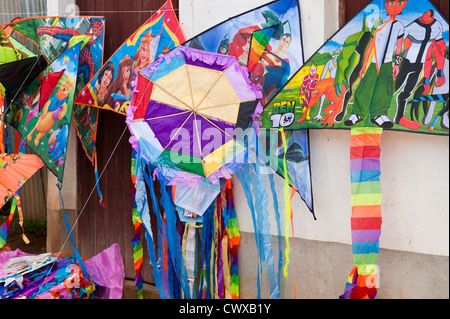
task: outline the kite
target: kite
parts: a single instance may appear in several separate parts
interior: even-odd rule
[[[5,25],[6,28],[13,30],[18,37],[27,39],[38,48],[41,53],[40,58],[52,62],[65,51],[76,43],[81,41],[82,43],[79,60],[77,83],[75,94],[76,95],[102,66],[103,59],[104,26],[105,18],[97,17],[83,16],[85,17],[47,17],[19,19]],[[95,166],[96,162],[96,149],[95,145],[98,117],[98,109],[83,105],[75,105],[73,108],[73,116],[77,133],[87,157]]]
[[[75,97],[101,66],[103,61],[104,21],[103,17],[48,17],[21,19],[16,19],[6,25],[6,29],[13,30],[20,37],[30,40],[41,52],[39,58],[52,62],[67,49],[73,46],[78,42],[82,43],[80,51],[78,70],[78,75],[76,80]],[[98,176],[96,142],[96,136],[98,120],[98,109],[85,105],[75,105],[72,110],[72,115],[74,120],[76,131],[86,155],[94,166],[94,170],[98,194],[100,199],[100,205],[104,206],[98,180]]]
[[[266,105],[261,115],[263,128],[278,129],[282,132],[301,129],[351,129],[351,151],[352,216],[351,220],[354,267],[351,272],[344,294],[339,298],[375,298],[378,285],[376,262],[379,250],[379,238],[381,231],[381,223],[380,148],[382,130],[390,130],[441,135],[449,135],[448,116],[448,57],[449,35],[448,23],[429,1],[423,0],[374,2],[368,5],[370,9],[364,9],[336,33],[322,46]]]
[[[189,40],[183,45],[211,52],[217,52],[234,56],[238,59],[239,63],[248,67],[251,82],[262,86],[262,97],[260,101],[263,107],[285,84],[298,69],[302,66],[304,61],[300,22],[300,9],[296,0],[278,0],[267,4],[231,18],[211,28]],[[283,139],[277,130],[264,127],[260,127],[260,108],[252,116],[252,122],[260,141],[253,138],[249,144],[239,143],[248,146],[244,153],[244,159],[249,153],[254,155],[250,170],[268,171],[261,162],[262,158],[271,169],[287,180],[289,186],[296,190],[315,218],[312,196],[312,192],[309,147],[309,135],[307,130],[299,130],[285,135]],[[270,246],[261,242],[260,263],[269,262],[270,280],[270,295],[275,298],[279,296],[279,277],[276,273],[270,260],[272,253]],[[267,195],[255,186],[248,185],[247,199],[250,207],[252,201],[268,203]],[[269,227],[268,223],[263,222],[255,225],[261,229],[254,231],[261,236],[256,240],[267,240],[269,235]],[[255,211],[254,218],[263,220],[266,216],[266,208],[259,205]],[[290,171],[285,170],[281,160],[286,152]],[[278,239],[281,240],[278,207],[275,207],[277,218]],[[242,184],[248,183],[244,176],[237,174]],[[282,262],[282,254],[279,254],[278,270],[280,271]],[[286,238],[289,237],[289,227],[286,223]],[[273,187],[273,202],[277,202],[275,191]],[[290,210],[286,214],[287,222],[292,214]],[[242,136],[253,136],[253,132],[249,131]],[[252,183],[266,182],[253,179]],[[290,197],[285,195],[285,201],[290,202]],[[270,181],[273,186],[273,178],[269,172]],[[285,150],[283,142],[289,146]],[[286,262],[289,260],[286,250]]]
[[[166,53],[176,46],[180,44],[180,40],[184,42],[184,37],[182,33],[171,2],[172,1],[168,1],[139,28],[119,47],[109,60],[104,63],[102,67],[90,80],[77,96],[75,103],[92,106],[102,109],[112,110],[121,114],[126,115],[128,106],[135,86],[135,79],[138,75],[138,72],[152,63],[156,57],[163,53]]]
[[[21,95],[11,102],[9,111],[7,115],[7,120],[22,136],[27,145],[38,155],[57,178],[62,183],[66,153],[66,149],[73,104],[81,42],[70,48],[48,66],[45,71],[30,84]]]
[[[291,76],[302,66],[304,61],[300,22],[300,10],[296,0],[278,0],[233,17],[209,29],[187,41],[183,45],[203,50],[235,56],[241,64],[248,67],[251,81],[262,86],[263,96],[261,100],[262,107],[280,90]],[[304,152],[306,161],[297,162],[292,160],[298,157],[290,156],[290,163],[289,182],[298,192],[310,211],[314,214],[309,162],[309,143],[298,143],[298,141],[309,141],[308,130],[298,130],[287,137],[286,142],[290,144],[298,144],[294,147]],[[284,177],[283,167],[278,165],[279,149],[277,147],[270,149],[266,148],[268,162],[275,172]],[[267,139],[277,133],[265,128],[261,130],[260,139]],[[257,113],[253,117],[253,122],[257,129],[261,121],[255,120],[259,117]],[[268,141],[262,141],[262,147],[279,142]]]
[[[31,154],[7,154],[2,152],[0,155],[0,208],[11,198],[13,198],[13,202],[11,206],[11,211],[7,219],[0,227],[0,249],[4,246],[7,241],[8,232],[14,215],[15,209],[17,206],[19,212],[20,222],[23,229],[23,220],[20,202],[19,191],[23,184],[36,172],[41,168],[44,164],[37,155]],[[25,242],[29,241],[23,233],[23,238]]]
[[[308,61],[267,105],[262,114],[262,126],[269,128],[282,128],[289,130],[312,128],[331,128],[350,129],[354,127],[381,127],[388,130],[448,135],[448,79],[445,75],[448,63],[448,24],[429,2],[424,0],[401,1],[402,14],[393,13],[387,16],[372,14],[370,20],[375,22],[371,26],[364,10],[333,35]],[[372,3],[381,11],[388,10],[378,4]],[[438,125],[430,125],[437,118]],[[384,44],[376,45],[380,41]]]

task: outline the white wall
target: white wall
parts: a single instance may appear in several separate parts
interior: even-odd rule
[[[382,233],[379,245],[383,248],[446,256],[449,254],[449,137],[420,134],[384,131],[381,143],[381,179],[383,195],[382,207],[383,217]],[[311,164],[315,212],[318,220],[314,221],[299,195],[294,196],[292,205],[294,212],[294,235],[301,238],[351,244],[350,219],[351,214],[350,161],[350,130],[310,130]],[[207,0],[180,0],[180,22],[187,39],[228,18],[271,1],[263,0],[244,1],[240,0],[215,1]],[[303,42],[305,58],[308,59],[338,28],[338,0],[301,0],[300,5]],[[253,233],[253,226],[250,213],[239,181],[235,177],[235,203],[240,231]],[[284,213],[283,196],[282,190],[284,182],[281,177],[276,176],[280,213]],[[272,233],[276,235],[276,226],[272,209],[271,227]]]

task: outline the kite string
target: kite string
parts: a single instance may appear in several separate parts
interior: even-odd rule
[[[70,231],[68,229],[68,234],[57,255],[57,256],[61,253],[72,233],[76,224],[77,224],[79,219],[84,211],[85,208],[88,202],[96,188],[97,184],[101,178],[117,148],[123,137],[127,128],[127,126],[125,126],[124,130],[122,133],[105,165],[105,166],[100,174],[98,179],[96,183],[93,187],[83,207],[77,217]],[[45,282],[52,271],[53,267],[57,260],[56,258],[55,262],[54,260],[51,265],[43,282]],[[43,286],[44,285],[41,285],[38,292],[37,291],[36,297],[40,292]],[[62,200],[61,190],[60,192],[61,200]],[[59,185],[57,184],[57,185],[59,189]]]
[[[85,10],[81,11],[82,10],[76,12],[79,13],[129,13],[155,13],[159,11],[168,11],[166,10]],[[3,13],[3,11],[0,15],[22,15],[25,13],[21,12],[7,12]],[[31,13],[27,13],[32,17],[31,15],[41,15],[43,14],[48,15],[48,11],[38,11]],[[173,8],[174,11],[179,11],[179,9],[177,9]],[[64,13],[66,12],[61,12]]]
[[[96,188],[98,183],[107,167],[124,135],[127,129],[127,125],[125,127],[111,154],[106,163],[96,182],[96,183],[93,187],[85,203],[77,217],[72,227],[70,232],[72,232],[74,228],[82,214],[88,202]],[[60,251],[61,253],[62,249],[65,245],[69,236],[67,236],[65,241],[62,246]]]

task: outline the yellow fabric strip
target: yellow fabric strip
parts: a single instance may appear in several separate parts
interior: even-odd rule
[[[354,206],[381,205],[382,196],[382,192],[377,194],[360,194],[352,195],[351,198],[351,205]]]
[[[290,252],[289,245],[289,228],[290,220],[291,206],[289,190],[289,181],[287,165],[286,159],[287,147],[287,143],[284,130],[283,128],[279,129],[281,134],[284,150],[283,162],[285,183],[284,186],[285,210],[285,237],[286,243],[285,254],[286,262],[283,271],[285,277],[288,277],[289,253]]]

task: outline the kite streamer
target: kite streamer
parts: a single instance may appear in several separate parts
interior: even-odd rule
[[[377,292],[377,280],[378,274],[376,262],[379,252],[379,239],[381,232],[381,225],[382,221],[381,210],[381,201],[382,195],[380,177],[380,145],[382,130],[381,128],[355,128],[351,130],[350,161],[351,180],[352,196],[352,212],[351,221],[353,260],[354,266],[349,277],[344,294],[339,298],[344,299],[374,299]]]

